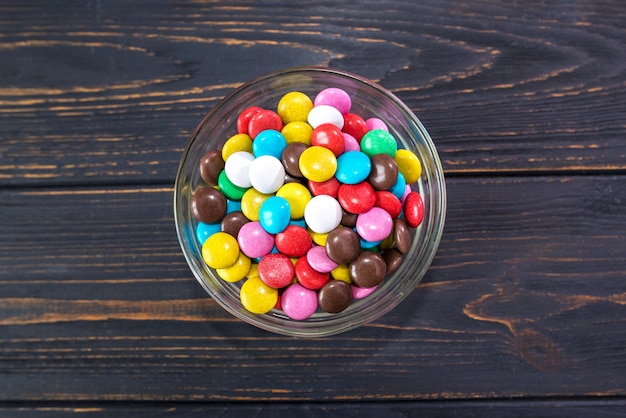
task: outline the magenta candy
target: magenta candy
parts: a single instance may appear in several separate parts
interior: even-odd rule
[[[360,145],[358,141],[351,135],[349,134],[344,132],[343,134],[344,140],[344,152],[353,151],[360,151]]]
[[[377,286],[376,286],[369,288],[364,288],[352,285],[352,294],[354,299],[361,299],[367,297],[377,289]]]
[[[274,245],[274,236],[266,232],[258,221],[245,223],[239,231],[237,239],[240,249],[244,254],[250,258],[257,258],[262,257],[270,253]]]
[[[285,289],[281,296],[281,302],[282,308],[286,315],[295,320],[303,320],[309,318],[317,309],[318,306],[317,291],[308,289],[297,283],[294,283]]]
[[[321,273],[329,273],[339,265],[329,258],[326,252],[326,248],[323,246],[313,246],[307,253],[307,260],[312,268],[317,271]]]
[[[356,225],[356,230],[360,237],[367,241],[373,242],[385,239],[391,232],[393,225],[393,219],[384,209],[377,207],[372,207],[371,209],[358,215]]]

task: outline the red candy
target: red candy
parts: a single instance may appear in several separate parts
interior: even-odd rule
[[[269,110],[261,110],[252,116],[249,122],[248,127],[248,135],[253,139],[261,132],[265,130],[275,130],[280,132],[283,127],[283,123],[280,117],[276,112]]]
[[[350,113],[344,114],[344,121],[343,132],[347,133],[354,137],[359,143],[361,139],[369,130],[364,119],[360,116],[356,114]]]
[[[375,194],[376,198],[374,206],[379,207],[383,209],[393,218],[397,218],[400,214],[402,210],[402,204],[398,198],[392,193],[388,191],[376,191]]]
[[[311,144],[313,145],[322,146],[331,150],[336,158],[344,152],[345,142],[342,131],[336,126],[329,123],[325,123],[315,128],[311,135]]]
[[[339,187],[337,199],[339,202],[342,208],[351,213],[360,214],[368,211],[374,206],[376,199],[376,195],[374,189],[367,181],[364,181],[353,185],[347,184],[343,184]]]
[[[418,192],[412,191],[406,196],[404,203],[404,213],[407,224],[411,227],[414,228],[421,224],[424,214],[424,204],[422,198]]]
[[[303,256],[298,259],[295,266],[295,273],[297,281],[304,287],[311,290],[316,290],[322,288],[330,279],[330,273],[320,273],[313,269],[309,263],[306,256]]]
[[[296,225],[291,225],[284,228],[286,229],[275,236],[275,245],[279,252],[287,256],[296,258],[304,256],[312,246],[312,239],[309,233],[306,229]]]
[[[243,111],[238,117],[237,122],[237,127],[238,133],[242,133],[247,134],[249,125],[250,119],[260,111],[264,110],[257,106],[250,106]]]
[[[336,199],[338,195],[338,191],[341,185],[341,184],[335,177],[331,177],[329,180],[322,182],[318,182],[308,181],[309,190],[313,196],[328,195]]]
[[[258,265],[258,270],[259,278],[268,286],[278,289],[285,287],[292,283],[295,274],[295,270],[290,258],[283,254],[268,254],[261,259]]]

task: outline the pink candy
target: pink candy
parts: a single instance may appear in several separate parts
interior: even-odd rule
[[[260,258],[270,253],[274,245],[274,236],[266,232],[262,226],[258,221],[246,223],[242,226],[238,234],[237,240],[241,251],[247,256],[251,258]]]
[[[384,209],[377,207],[373,207],[368,211],[357,216],[356,229],[359,235],[364,239],[371,242],[381,241],[387,237],[391,232],[393,225],[393,220],[389,214]]]

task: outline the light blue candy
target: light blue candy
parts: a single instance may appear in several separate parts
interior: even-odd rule
[[[241,211],[241,201],[231,200],[232,199],[227,199],[227,213],[238,212],[236,211]]]
[[[337,160],[337,168],[335,176],[341,183],[348,184],[356,184],[365,180],[369,175],[371,171],[371,162],[369,157],[364,153],[360,151],[347,151],[340,155]]]
[[[304,218],[299,218],[301,219],[295,219],[290,221],[289,225],[292,225],[299,226],[306,229],[307,227],[306,220],[305,222]]]
[[[402,197],[404,196],[406,185],[406,181],[403,175],[399,172],[397,178],[396,182],[389,190],[389,191],[402,201]]]
[[[259,212],[259,222],[265,231],[271,234],[277,234],[281,232],[289,225],[291,212],[289,203],[286,199],[279,196],[271,196],[262,203]]]
[[[361,238],[360,239],[360,247],[363,249],[370,249],[375,247],[381,243],[383,241],[367,241]]]
[[[270,155],[275,157],[280,160],[283,152],[287,145],[287,142],[284,136],[279,132],[275,130],[264,130],[257,135],[252,143],[252,150],[255,157],[257,157],[264,155]]]
[[[203,245],[207,238],[221,230],[221,222],[213,223],[209,223],[199,222],[196,228],[196,236],[200,244]]]

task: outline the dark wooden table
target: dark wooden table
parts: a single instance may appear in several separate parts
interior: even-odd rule
[[[620,0],[561,2],[388,1],[352,2],[82,1],[4,0],[0,5],[0,417],[88,416],[185,417],[204,416],[489,416],[626,417],[626,8]],[[448,217],[440,249],[425,279],[397,309],[371,324],[339,336],[321,339],[293,339],[264,332],[235,319],[207,297],[186,264],[175,235],[172,204],[173,183],[181,154],[193,129],[218,100],[243,82],[275,69],[303,65],[324,65],[359,73],[394,91],[422,120],[438,147],[448,181]]]

